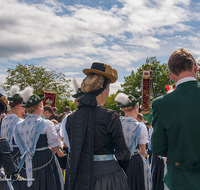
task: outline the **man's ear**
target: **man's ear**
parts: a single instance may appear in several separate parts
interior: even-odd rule
[[[170,78],[173,80],[175,80],[175,78],[174,74],[170,73],[169,74]]]

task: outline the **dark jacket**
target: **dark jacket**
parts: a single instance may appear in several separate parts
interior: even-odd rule
[[[167,174],[164,179],[165,184],[166,183],[170,190],[199,190],[200,188],[200,179],[199,181],[200,173],[200,120],[199,112],[200,104],[200,84],[196,81],[188,81],[177,86],[177,88],[173,92],[158,98],[153,101],[153,121],[152,125],[154,129],[151,139],[151,149],[154,154],[162,156],[167,157]]]

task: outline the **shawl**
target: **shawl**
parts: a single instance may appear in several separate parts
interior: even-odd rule
[[[14,136],[17,144],[20,150],[22,157],[25,155],[26,171],[27,179],[31,179],[27,181],[27,185],[29,188],[32,184],[32,159],[35,153],[36,145],[37,142],[41,133],[45,126],[45,120],[39,116],[37,115],[27,115],[27,117],[22,121],[17,124],[14,131],[15,135]]]
[[[141,126],[139,125],[141,125],[138,121],[133,118],[129,116],[127,117],[121,117],[120,120],[122,124],[123,131],[125,139],[126,139],[127,145],[129,148],[132,156],[134,153],[134,151],[137,145],[138,145],[138,141],[140,136],[141,130]]]
[[[10,115],[6,115],[2,122],[1,130],[1,134],[3,138],[4,136],[5,140],[6,138],[10,146],[11,150],[12,151],[13,151],[12,142],[14,129],[17,123],[23,119],[18,118],[16,114],[8,114]]]

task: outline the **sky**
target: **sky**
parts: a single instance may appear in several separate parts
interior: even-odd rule
[[[120,84],[124,83],[124,78],[130,75],[132,70],[136,71],[141,65],[145,63],[147,58],[154,56],[162,63],[167,63],[168,59],[172,52],[179,48],[183,48],[191,52],[197,61],[200,60],[200,2],[188,0],[129,0],[61,0],[0,0],[0,85],[6,81],[7,69],[16,67],[17,63],[26,64],[31,64],[44,66],[48,69],[56,69],[65,74],[67,79],[72,79],[73,75],[80,83],[85,76],[82,71],[84,68],[90,68],[93,62],[100,62],[109,64],[118,71],[119,78],[116,83],[110,85],[110,94],[114,93],[121,88]],[[70,83],[71,89],[74,89],[72,83]],[[1,87],[0,92],[5,93]]]

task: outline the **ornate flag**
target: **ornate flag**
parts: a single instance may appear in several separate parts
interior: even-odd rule
[[[151,88],[152,76],[152,72],[151,70],[147,68],[147,70],[143,70],[142,86],[142,110],[143,114],[148,114],[150,112],[151,102],[150,103],[151,95]]]
[[[44,91],[41,87],[42,94],[45,95],[45,99],[44,97],[43,102],[44,105],[48,104],[52,106],[52,107],[56,107],[56,96],[57,94],[53,92],[49,91]]]

